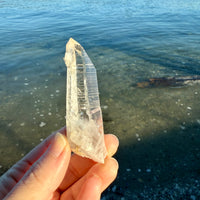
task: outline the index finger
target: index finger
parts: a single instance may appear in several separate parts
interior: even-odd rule
[[[26,162],[30,164],[28,165],[32,165],[35,162],[41,157],[48,147],[51,142],[52,139],[54,135],[58,132],[64,135],[66,135],[66,127],[63,127],[59,130],[54,132],[50,135],[43,141],[38,145],[30,152],[21,160],[18,162]]]
[[[0,193],[0,199],[4,197],[5,195],[6,194],[12,190],[12,189],[19,181],[29,169],[44,153],[51,143],[51,141],[57,131],[53,133],[37,146],[29,153],[23,158],[19,161],[4,174],[1,177],[0,184],[0,188],[2,188],[1,192]],[[64,127],[58,131],[62,133],[62,134],[66,135],[66,128]]]
[[[50,135],[42,142],[33,149],[24,157],[19,161],[11,168],[3,175],[11,178],[12,176],[16,183],[20,180],[29,168],[42,156],[50,144],[52,139],[57,132],[59,132],[65,135],[66,135],[66,127],[64,127],[59,130],[55,132]]]

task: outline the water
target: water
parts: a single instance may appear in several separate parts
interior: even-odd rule
[[[164,187],[178,183],[189,184],[192,176],[199,181],[200,152],[199,148],[200,140],[199,132],[200,126],[200,89],[198,84],[179,88],[166,87],[162,88],[137,88],[136,84],[149,78],[156,77],[200,75],[200,2],[196,0],[163,0],[121,1],[105,0],[99,1],[75,0],[47,1],[49,0],[34,1],[8,0],[0,2],[0,119],[0,170],[1,174],[11,166],[44,138],[54,131],[65,125],[65,89],[66,69],[63,59],[67,40],[72,37],[82,44],[96,67],[98,76],[101,103],[103,112],[105,132],[116,134],[120,140],[120,148],[116,156],[120,163],[120,169],[118,178],[106,195],[115,195],[116,199],[123,196],[129,199],[132,194],[138,194],[152,188]],[[123,190],[122,194],[116,194],[113,187]]]

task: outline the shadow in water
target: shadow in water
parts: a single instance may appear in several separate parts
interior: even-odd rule
[[[176,50],[175,49],[173,53],[170,49],[168,53],[167,51],[167,47],[165,48],[166,52],[163,52],[159,50],[149,49],[142,49],[141,47],[135,46],[135,49],[133,49],[132,44],[131,44],[127,44],[124,49],[120,47],[114,47],[115,49],[124,53],[128,55],[129,56],[133,56],[141,59],[147,62],[151,65],[157,64],[171,70],[177,70],[181,72],[186,73],[189,75],[200,75],[199,64],[199,58],[195,58],[194,56],[189,56],[190,52],[187,52],[186,48],[183,54],[176,52]],[[130,49],[129,46],[129,45],[130,45]]]
[[[122,197],[126,199],[133,199],[133,196],[138,197],[145,191],[146,193],[159,192],[163,191],[166,188],[170,188],[170,190],[173,194],[173,189],[176,190],[176,185],[189,185],[190,192],[195,192],[189,184],[191,179],[200,180],[200,126],[197,122],[196,124],[186,126],[182,129],[176,129],[166,132],[155,133],[155,134],[141,139],[141,141],[136,141],[132,142],[129,138],[129,141],[121,141],[121,145],[115,157],[118,161],[120,167],[118,176],[114,183],[104,193],[104,195],[110,197],[105,199],[121,199]],[[182,195],[187,195],[187,189]]]

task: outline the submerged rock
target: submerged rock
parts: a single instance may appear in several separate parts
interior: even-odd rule
[[[198,83],[200,83],[200,77],[199,75],[195,75],[193,76],[175,77],[167,77],[155,78],[151,78],[146,81],[137,83],[137,87],[141,88],[154,87],[165,87],[170,86],[175,87],[187,85],[192,85]]]

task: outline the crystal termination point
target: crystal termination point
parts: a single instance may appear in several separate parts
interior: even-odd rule
[[[83,47],[77,42],[73,39],[71,37],[66,45],[66,51],[64,59],[65,63],[67,67],[67,85],[66,108],[66,115],[67,137],[71,148],[73,152],[81,156],[89,158],[97,162],[104,163],[104,159],[106,155],[106,150],[104,140],[104,136],[102,114],[100,106],[98,87],[97,79],[96,70],[94,66]]]

